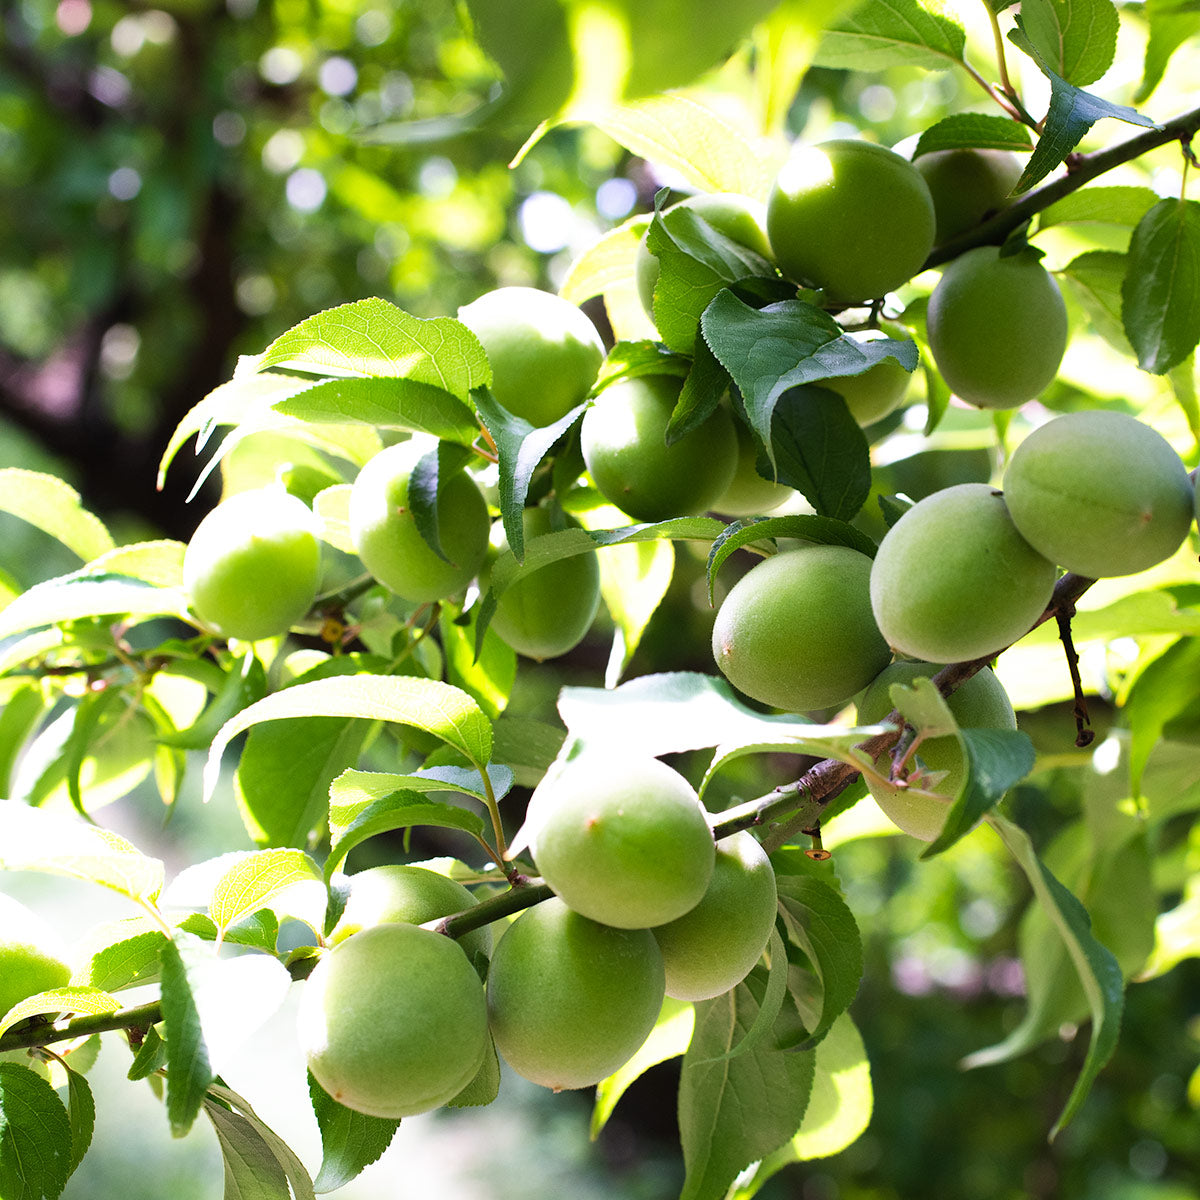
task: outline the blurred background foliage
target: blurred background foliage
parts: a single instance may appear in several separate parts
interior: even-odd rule
[[[167,0],[157,5],[103,0],[5,0],[0,58],[0,462],[59,472],[123,536],[188,536],[207,505],[184,503],[193,477],[181,460],[161,494],[153,490],[158,459],[179,419],[249,355],[313,311],[379,294],[420,316],[445,314],[500,283],[556,287],[574,256],[672,182],[589,126],[559,126],[510,167],[533,122],[482,123],[469,115],[496,99],[496,70],[475,42],[463,9],[448,0]],[[937,862],[920,864],[908,838],[847,835],[834,860],[866,939],[868,970],[853,1012],[870,1053],[877,1103],[869,1132],[839,1158],[787,1168],[762,1194],[811,1200],[1062,1197],[1078,1200],[1188,1200],[1200,1195],[1197,1064],[1200,1053],[1200,974],[1193,959],[1129,991],[1122,1042],[1077,1121],[1051,1146],[1045,1138],[1083,1049],[1072,1028],[1013,1062],[963,1073],[958,1060],[1008,1034],[1025,1011],[1016,946],[1024,887],[989,834],[977,835]],[[348,1196],[673,1196],[680,1183],[672,1097],[677,1064],[663,1064],[634,1085],[597,1144],[586,1143],[587,1096],[550,1097],[511,1079],[492,1110],[415,1119],[382,1162],[341,1193]],[[810,70],[781,111],[788,131],[828,136],[867,124],[889,145],[975,100],[964,77],[899,68],[873,76]],[[102,1102],[100,1138],[66,1191],[69,1197],[218,1196],[219,1163],[202,1130],[172,1145],[160,1114]],[[630,671],[710,667],[702,562],[684,546],[675,582]],[[919,496],[951,482],[989,477],[994,462],[974,437],[963,446],[894,459],[881,486]],[[1041,772],[1013,799],[1046,843],[1082,811],[1089,771]],[[602,679],[605,648],[593,638],[570,660],[536,668],[521,683],[514,710],[545,717],[561,683]],[[245,842],[240,822],[182,804],[169,832],[175,867]],[[1166,823],[1154,880],[1171,908],[1200,864],[1200,837]],[[5,519],[6,565],[24,586],[67,568],[29,528]],[[292,1106],[295,1080],[278,1076],[278,1095],[258,1107],[311,1161],[313,1131]],[[1022,721],[1045,752],[1070,745],[1072,719],[1064,707]],[[748,77],[743,60],[712,80],[718,92],[745,97]],[[764,781],[750,769],[730,776],[730,794],[758,794]],[[246,1060],[259,1085],[278,1065],[262,1045]],[[1132,46],[1118,60],[1136,84],[1141,49]],[[107,1056],[117,1089],[124,1066]]]

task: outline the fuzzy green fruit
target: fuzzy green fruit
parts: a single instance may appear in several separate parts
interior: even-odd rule
[[[674,920],[694,907],[704,895],[712,874],[716,846],[707,817],[694,790],[683,776],[657,759],[590,754],[575,759],[539,787],[529,812],[532,854],[541,876],[571,909],[602,923],[622,928],[645,928]]]
[[[15,899],[0,893],[0,1018],[21,1001],[37,993],[67,985],[71,974],[70,968],[63,960],[64,950],[55,934],[36,914]]]
[[[767,232],[778,265],[786,277],[823,289],[835,300],[861,301],[879,297],[899,287],[920,270],[933,245],[935,219],[933,203],[923,177],[909,161],[880,145],[844,138],[797,149],[776,178],[768,201]]]
[[[413,603],[428,603],[460,592],[482,566],[487,549],[490,524],[487,507],[479,488],[464,471],[456,472],[443,482],[436,505],[439,537],[445,558],[439,557],[421,536],[408,504],[409,476],[428,448],[424,440],[411,440],[388,447],[369,460],[360,471],[351,491],[349,502],[350,537],[367,570],[395,594]]]
[[[566,654],[582,640],[594,621],[600,602],[600,574],[596,554],[588,553],[550,563],[516,580],[500,596],[490,626],[502,640],[519,653],[540,661]],[[526,545],[534,538],[552,532],[551,516],[547,509],[538,507],[523,510],[523,529]],[[498,520],[493,526],[492,545],[498,555],[508,548],[502,523]]]
[[[488,1049],[486,1001],[480,979],[460,947],[449,938],[404,922],[365,928],[327,951],[304,984],[298,1015],[299,1040],[314,1078],[336,1101],[361,1113],[395,1119],[427,1111],[452,1100],[476,1076]]]
[[[962,747],[954,735],[923,740],[916,752],[928,773],[945,772],[945,777],[931,788],[948,800],[912,795],[906,789],[869,783],[870,792],[883,812],[899,829],[925,842],[933,841],[941,831],[949,806],[965,783],[966,767]],[[1004,688],[989,667],[981,669],[946,698],[947,705],[960,728],[1017,729],[1016,716]],[[903,661],[890,664],[862,695],[857,706],[858,724],[867,725],[881,723],[894,708],[889,689],[896,684],[910,685],[916,678],[931,678],[942,668],[937,664]],[[876,766],[885,774],[889,772],[890,750],[876,760]]]
[[[553,898],[524,911],[500,936],[488,975],[487,996],[490,1027],[499,1053],[523,1078],[555,1090],[589,1087],[617,1071],[640,1047],[657,1021],[664,994],[664,965],[654,937],[648,929],[618,929],[592,921]]]
[[[1031,249],[1003,257],[996,246],[981,246],[963,253],[947,267],[930,297],[927,313],[927,333],[934,362],[950,389],[963,400],[980,408],[1014,408],[1036,397],[1054,380],[1066,349],[1068,334],[1066,309],[1059,287]]]
[[[931,662],[967,661],[997,653],[1025,634],[1048,605],[1057,575],[1056,567],[1030,546],[1015,527],[1001,493],[982,482],[952,486],[927,497],[903,514],[882,540],[871,571],[869,595],[877,624],[888,643],[897,651]]]
[[[708,887],[699,903],[682,917],[652,930],[662,955],[666,974],[666,994],[680,1000],[697,1001],[723,994],[740,982],[759,960],[773,928],[778,904],[775,877],[769,858],[757,840],[745,830],[718,841],[713,873]]]
[[[810,546],[778,554],[757,564],[735,584],[721,605],[713,627],[712,644],[717,666],[736,688],[760,702],[790,712],[806,712],[842,704],[870,682],[889,661],[891,654],[872,615],[868,589],[872,561],[860,552],[844,546]]]
[[[861,426],[867,426],[883,418],[899,407],[908,391],[912,376],[895,357],[884,357],[859,375],[833,377],[814,381],[814,385],[835,391],[842,395],[853,418]],[[861,344],[887,338],[912,341],[907,332],[901,327],[887,322],[878,330],[851,331],[847,336]]]
[[[348,878],[350,894],[342,914],[327,940],[330,945],[335,945],[364,929],[387,923],[405,923],[417,925],[469,909],[477,903],[476,896],[456,880],[424,867],[405,864],[389,864],[360,871]],[[470,960],[479,954],[489,957],[492,949],[492,934],[489,926],[468,932],[456,941]]]
[[[1013,152],[994,149],[959,148],[928,153],[913,159],[914,165],[926,181],[933,201],[936,218],[935,244],[940,244],[977,225],[989,214],[1003,205],[1022,174],[1022,163]]]
[[[1194,519],[1194,490],[1182,460],[1162,435],[1133,417],[1119,412],[1092,410],[1063,415],[1034,430],[1014,451],[1003,480],[1005,500],[1018,531],[1040,554],[1070,571],[1093,579],[1141,572],[1173,555],[1185,539]]]
[[[780,506],[795,494],[792,488],[762,476],[757,469],[758,448],[753,434],[742,420],[734,420],[737,442],[737,459],[733,478],[713,507],[716,512],[732,516],[765,514]]]
[[[314,601],[320,580],[320,552],[315,517],[303,502],[276,485],[235,494],[215,507],[199,522],[184,555],[183,581],[193,609],[205,625],[223,637],[250,641],[283,634],[306,614]]]
[[[737,458],[737,442],[733,419],[724,408],[718,408],[704,423],[669,446],[665,442],[666,429],[684,382],[675,376],[640,376],[622,380],[605,389],[581,420],[581,447],[587,468],[600,492],[612,503],[636,520],[653,521],[706,512],[716,504],[734,476]]]
[[[605,353],[601,336],[585,313],[557,295],[533,288],[513,286],[495,289],[459,309],[457,318],[477,335],[487,354],[493,371],[492,393],[507,410],[537,426],[550,425],[583,401],[596,379]]]

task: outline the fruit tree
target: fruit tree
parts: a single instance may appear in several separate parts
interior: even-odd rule
[[[161,441],[158,485],[194,484],[191,533],[160,537],[152,506],[131,522],[41,464],[0,466],[0,517],[35,549],[0,566],[0,1200],[67,1196],[85,1175],[96,1114],[121,1111],[124,1088],[152,1089],[174,1138],[212,1126],[229,1196],[298,1199],[348,1186],[385,1154],[401,1123],[443,1109],[466,1131],[533,1092],[550,1104],[593,1099],[593,1136],[667,1070],[678,1102],[665,1197],[746,1200],[793,1171],[806,1195],[837,1195],[839,1162],[873,1195],[912,1194],[949,1154],[897,1063],[910,1053],[951,1092],[1004,1077],[1038,1140],[1015,1181],[979,1151],[956,1194],[1118,1194],[1127,1177],[1087,1175],[1088,1157],[1111,1148],[1126,1045],[1175,1039],[1130,1121],[1147,1125],[1120,1170],[1167,1187],[1200,1167],[1185,1129],[1200,1107],[1194,1011],[1173,1008],[1200,953],[1200,596],[1195,469],[1200,456],[1200,202],[1195,196],[1199,19],[1194,5],[1104,0],[733,0],[681,22],[677,3],[468,0],[403,46],[434,78],[393,69],[360,104],[354,53],[400,38],[397,12],[327,13],[312,141],[288,127],[262,139],[262,170],[283,162],[293,217],[329,202],[358,207],[359,282],[297,288],[321,301],[247,345]],[[111,47],[194,45],[206,4],[180,0],[112,27]],[[256,1090],[274,1077],[306,1079],[315,1150],[279,1136]],[[552,179],[590,208],[536,188],[519,210],[525,247],[548,256],[534,273],[511,231],[486,225],[515,178]],[[33,387],[0,345],[0,380],[52,407],[75,344],[65,337]],[[312,64],[284,37],[256,58],[279,104]],[[212,125],[214,144],[260,135],[245,74]],[[40,37],[87,30],[92,6],[64,3],[12,53],[24,76]],[[102,362],[155,354],[114,299]],[[287,1026],[290,1049],[268,1068],[238,1073],[256,1038]],[[943,1023],[882,1011],[898,995],[945,1005]],[[209,243],[180,237],[175,273],[186,287]],[[968,998],[986,1043],[948,1048]],[[86,77],[98,106],[119,104],[107,66]],[[111,1087],[91,1070],[101,1043],[127,1076]],[[278,214],[263,222],[281,247],[302,235]],[[257,6],[229,3],[249,45]],[[0,312],[24,278],[0,272]],[[162,370],[137,411],[171,390]],[[111,200],[142,186],[112,173]],[[549,238],[546,212],[574,233]]]

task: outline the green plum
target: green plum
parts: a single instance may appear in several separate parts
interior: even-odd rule
[[[71,969],[64,960],[65,950],[58,938],[42,919],[24,905],[5,894],[0,893],[0,1018],[21,1001],[36,993],[66,986],[71,976]]]
[[[995,149],[957,148],[923,154],[912,161],[927,183],[933,201],[936,218],[935,244],[940,244],[970,229],[1004,204],[1022,174],[1022,163],[1013,152]]]
[[[743,421],[735,419],[734,423],[737,440],[737,459],[734,474],[729,484],[713,506],[715,511],[729,516],[743,516],[769,513],[795,495],[793,489],[760,475],[757,467],[758,447],[753,433]]]

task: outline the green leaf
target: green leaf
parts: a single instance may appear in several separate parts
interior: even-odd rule
[[[506,714],[496,720],[493,764],[503,764],[512,770],[514,782],[521,787],[533,787],[541,779],[560,751],[566,734],[561,727],[532,718]]]
[[[100,555],[88,563],[88,569],[99,574],[122,576],[166,588],[179,589],[183,588],[183,563],[187,548],[186,543],[172,539],[155,539],[118,546]]]
[[[636,254],[650,219],[645,213],[637,213],[607,232],[573,260],[559,288],[559,295],[571,303],[578,305],[595,296],[603,295],[614,288],[626,286],[632,281]]]
[[[1148,211],[1135,229],[1128,254],[1128,267],[1122,291],[1124,327],[1142,370],[1162,375],[1191,355],[1200,339],[1200,201],[1165,199]]]
[[[210,798],[218,780],[221,756],[230,739],[262,721],[318,716],[383,720],[417,728],[438,737],[481,768],[490,759],[492,739],[491,723],[476,703],[463,691],[438,681],[411,676],[385,676],[365,674],[327,678],[294,685],[273,694],[242,711],[223,727],[210,750],[204,776],[204,795]]]
[[[176,931],[171,939],[164,942],[159,953],[162,984],[161,1004],[167,1051],[167,1108],[172,1134],[177,1137],[185,1135],[195,1121],[215,1073],[211,1066],[193,990],[192,977],[209,956],[202,943],[187,933]]]
[[[210,915],[221,933],[236,922],[265,907],[283,892],[302,884],[320,884],[322,878],[321,869],[308,855],[297,849],[271,849],[244,854],[218,881],[210,902]],[[323,904],[324,887],[320,886]]]
[[[1170,720],[1188,709],[1200,696],[1200,638],[1182,637],[1140,671],[1126,698],[1124,706],[1125,719],[1130,729],[1129,768],[1131,795],[1141,797],[1144,773],[1150,756],[1161,740],[1164,728]]]
[[[1022,0],[1021,17],[1024,33],[1037,52],[1039,59],[1068,83],[1081,86],[1097,81],[1112,64],[1116,53],[1119,18],[1113,0]]]
[[[472,389],[490,383],[491,373],[487,358],[475,335],[458,321],[446,317],[418,318],[379,298],[369,298],[342,305],[311,316],[275,340],[256,361],[258,371],[281,367],[343,377],[408,379],[444,390],[466,403]]]
[[[478,606],[473,606],[468,613],[456,617],[449,606],[443,604],[438,624],[448,683],[463,690],[475,700],[490,719],[495,720],[506,707],[516,681],[517,669],[517,654],[491,630],[485,631],[478,655],[475,654]]]
[[[0,510],[20,518],[53,537],[87,562],[114,548],[113,539],[101,520],[83,508],[80,494],[67,483],[53,475],[15,467],[0,469]]]
[[[115,1011],[121,1008],[120,1002],[104,991],[88,986],[67,986],[42,991],[26,997],[13,1006],[6,1014],[0,1014],[0,1037],[16,1024],[33,1016],[73,1013],[82,1014],[101,1014]]]
[[[945,69],[963,61],[965,34],[961,26],[943,16],[930,12],[914,0],[868,0],[833,25],[820,42],[812,62],[817,66],[867,72],[881,71],[891,67],[920,67],[933,70]]]
[[[1018,151],[1027,151],[1033,148],[1027,127],[1007,117],[977,113],[958,113],[942,119],[923,131],[912,154],[914,160],[924,154],[955,149],[972,148]]]
[[[661,540],[614,547],[598,557],[601,596],[614,626],[614,636],[605,677],[606,686],[615,687],[629,664],[653,615],[668,591],[674,574],[675,554],[671,541]]]
[[[780,903],[790,941],[804,952],[822,986],[820,1017],[802,1044],[806,1048],[817,1044],[826,1036],[837,1018],[845,1012],[857,991],[863,972],[863,951],[857,923],[841,895],[830,883],[814,877],[785,875],[777,878]]]
[[[137,1081],[148,1077],[165,1068],[167,1060],[165,1043],[155,1026],[149,1026],[127,1073],[127,1078],[131,1081]]]
[[[400,1124],[399,1119],[388,1119],[370,1116],[345,1107],[328,1095],[309,1072],[308,1085],[310,1098],[321,1136],[322,1160],[319,1172],[314,1182],[314,1190],[319,1193],[334,1191],[350,1182],[367,1166],[378,1160],[390,1144]]]
[[[489,1037],[488,1044],[484,1059],[474,1078],[454,1097],[445,1103],[448,1108],[482,1107],[493,1103],[498,1096],[501,1079],[501,1070],[499,1058],[493,1040]]]
[[[256,911],[222,932],[209,916],[198,912],[190,914],[177,922],[178,928],[214,944],[220,937],[224,943],[253,948],[270,955],[277,954],[280,922],[274,911],[265,908]],[[311,902],[306,906],[297,904],[298,911],[292,915],[307,921],[314,930],[322,927],[324,904]]]
[[[1,801],[0,806],[0,869],[38,871],[81,879],[109,888],[142,903],[153,903],[161,892],[164,879],[163,862],[143,855],[122,837],[105,829],[86,823],[74,816],[33,808],[13,801]]]
[[[60,1195],[73,1168],[73,1142],[71,1122],[67,1110],[51,1085],[32,1070],[14,1063],[0,1062],[0,1196],[7,1200],[53,1200]]]
[[[95,1124],[95,1103],[89,1084],[82,1074],[67,1067],[66,1072],[68,1089],[67,1108],[71,1129],[72,1152],[68,1174],[73,1173],[86,1153],[91,1143]]]
[[[1134,97],[1136,103],[1142,103],[1149,97],[1161,81],[1171,58],[1177,48],[1190,38],[1200,35],[1200,7],[1192,0],[1147,0],[1142,9],[1149,26],[1149,36],[1145,50],[1142,80]]]
[[[1123,354],[1132,353],[1124,328],[1122,313],[1122,289],[1128,268],[1127,256],[1116,251],[1087,251],[1076,257],[1059,271],[1059,275],[1066,279],[1080,301],[1096,331],[1111,345]]]
[[[243,1130],[258,1140],[282,1170],[295,1200],[315,1200],[314,1189],[307,1171],[297,1156],[290,1148],[257,1114],[245,1099],[227,1087],[215,1085],[210,1090],[206,1108],[210,1105],[215,1108],[228,1105],[223,1111],[229,1112],[231,1107],[246,1123]],[[255,1153],[254,1157],[265,1164],[265,1157]],[[236,1200],[242,1200],[243,1193],[237,1193]],[[230,1159],[226,1156],[227,1165]]]
[[[20,685],[9,694],[0,712],[0,795],[10,795],[13,767],[25,744],[26,740],[36,727],[47,709],[47,700],[40,687],[34,684]]]
[[[223,724],[243,709],[263,697],[267,691],[267,682],[264,667],[252,650],[247,650],[239,663],[234,657],[223,675],[219,689],[191,726],[158,739],[164,744],[182,749],[204,749],[210,745]]]
[[[1046,228],[1063,224],[1112,224],[1133,227],[1140,222],[1148,210],[1158,203],[1159,197],[1152,189],[1138,186],[1096,186],[1081,188],[1039,213],[1039,227]]]
[[[150,982],[158,976],[159,952],[166,935],[159,928],[144,928],[130,936],[122,936],[99,947],[89,948],[85,957],[76,954],[76,966],[71,978],[72,985],[93,987],[106,992],[114,992],[138,983]],[[134,918],[131,922],[118,924],[115,929],[143,926],[144,918]]]
[[[760,1042],[753,1052],[729,1059],[723,1055],[754,1024],[767,983],[759,967],[744,981],[725,995],[696,1004],[695,1032],[683,1062],[679,1094],[679,1123],[686,1173],[681,1200],[720,1200],[741,1170],[777,1149],[795,1135],[802,1122],[814,1078],[813,1052],[794,1052]]]
[[[202,1106],[216,1133],[224,1164],[225,1200],[291,1200],[287,1178],[281,1165],[251,1120],[239,1113],[206,1099]]]

